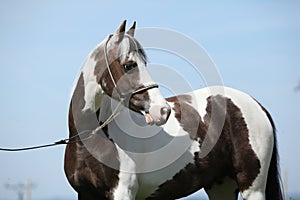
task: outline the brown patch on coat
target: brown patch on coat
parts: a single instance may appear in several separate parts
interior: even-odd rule
[[[94,155],[99,154],[105,154],[106,158],[111,160],[110,156],[114,157],[113,161],[116,162],[117,154],[113,142],[106,137],[103,132],[94,135],[90,140],[86,141],[84,146],[82,142],[75,143],[67,145],[65,153],[65,161],[64,167],[67,178],[71,185],[77,192],[79,200],[94,199],[108,199],[112,197],[113,189],[118,185],[118,163],[114,163],[116,167],[115,169],[107,166],[100,162]],[[84,112],[82,110],[85,104],[84,97],[84,85],[83,74],[81,74],[73,94],[69,109],[69,137],[77,136],[77,134],[85,131],[88,136],[90,131],[94,129],[98,126],[97,114],[90,111]],[[73,142],[81,139],[78,136],[72,139]],[[85,145],[89,146],[89,150],[87,150]]]
[[[192,97],[189,95],[179,95],[179,96],[168,98],[167,99],[168,102],[172,102],[175,104],[174,105],[173,109],[175,113],[175,117],[186,132],[187,131],[190,135],[191,139],[197,140],[200,139],[204,139],[201,137],[205,136],[206,131],[206,127],[202,120],[201,121],[201,117],[199,114],[190,104],[192,103]]]
[[[260,171],[260,163],[249,142],[249,136],[248,129],[240,109],[228,98],[218,95],[208,97],[207,100],[206,114],[203,122],[197,111],[189,104],[192,99],[187,96],[181,96],[169,98],[168,101],[174,102],[174,108],[175,116],[183,128],[191,134],[191,138],[199,138],[201,143],[205,137],[209,137],[206,133],[208,126],[213,126],[218,125],[218,118],[212,119],[212,104],[217,107],[223,105],[220,102],[225,100],[227,110],[224,125],[220,136],[216,144],[208,155],[201,159],[198,152],[195,153],[194,162],[189,164],[172,178],[161,185],[148,199],[177,199],[188,195],[202,188],[209,189],[216,183],[222,181],[225,177],[229,177],[237,182],[240,191],[244,191],[250,187]],[[216,110],[223,111],[225,108],[216,108]],[[198,127],[196,131],[193,127]]]
[[[259,160],[257,156],[253,150],[250,144],[249,137],[249,132],[241,111],[229,98],[228,101],[227,105],[229,122],[227,122],[230,126],[230,132],[233,148],[233,153],[232,151],[233,157],[233,166],[235,170],[235,174],[240,191],[244,191],[250,187],[256,178],[260,171],[261,166]]]

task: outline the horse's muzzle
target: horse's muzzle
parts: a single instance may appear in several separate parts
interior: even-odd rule
[[[155,125],[160,126],[166,123],[170,115],[171,111],[171,107],[167,104],[163,106],[156,105],[152,105],[150,108],[148,113],[146,113],[145,118],[146,118],[146,122],[151,125]]]

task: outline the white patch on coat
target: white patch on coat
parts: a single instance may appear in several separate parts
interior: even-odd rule
[[[95,66],[97,62],[92,58],[90,57],[85,63],[83,69],[82,69],[84,84],[84,96],[85,104],[83,110],[83,111],[90,110],[94,112],[99,108],[104,92],[101,87],[97,82],[96,80],[96,76],[94,73]]]
[[[136,61],[139,67],[139,80],[140,84],[146,86],[155,84],[155,83],[152,79],[147,69],[145,64],[142,59],[137,56],[134,57],[136,58],[132,57],[132,60]],[[150,104],[150,108],[154,108],[155,107],[159,108],[166,107],[167,102],[166,101],[161,92],[159,89],[160,88],[152,88],[147,91],[149,96]],[[160,110],[159,111],[160,113]]]
[[[114,199],[115,200],[131,200],[135,199],[136,193],[138,186],[137,178],[135,173],[131,173],[126,170],[130,169],[130,171],[135,171],[135,164],[133,160],[116,144],[116,148],[118,152],[119,161],[120,163],[120,167],[118,176],[119,180],[118,179],[118,184],[113,193]]]

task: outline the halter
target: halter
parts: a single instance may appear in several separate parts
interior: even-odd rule
[[[143,92],[154,88],[158,88],[159,86],[157,84],[153,83],[148,85],[144,85],[144,86],[134,90],[134,91],[126,93],[122,93],[117,86],[116,82],[112,74],[108,60],[107,49],[107,45],[110,39],[112,38],[113,34],[112,34],[110,35],[109,35],[104,47],[104,54],[105,56],[106,66],[110,76],[110,78],[112,81],[121,101],[121,102],[129,98],[135,94]]]

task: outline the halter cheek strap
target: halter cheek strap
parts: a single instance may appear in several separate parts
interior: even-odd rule
[[[105,60],[107,69],[115,89],[116,89],[117,92],[121,101],[125,101],[124,100],[129,98],[133,95],[138,93],[142,93],[143,92],[154,88],[158,88],[159,86],[157,84],[153,83],[154,84],[149,84],[140,88],[134,90],[134,91],[126,93],[122,93],[117,86],[116,82],[112,74],[112,72],[110,68],[110,65],[108,60],[107,49],[107,45],[109,41],[112,37],[113,36],[112,34],[108,36],[108,38],[105,43],[104,48]]]
[[[113,35],[111,35],[113,34],[109,35],[104,47],[104,51],[105,57],[106,66],[108,70],[110,76],[115,88],[117,87],[117,86],[112,74],[108,60],[107,51],[107,45],[109,41]]]

